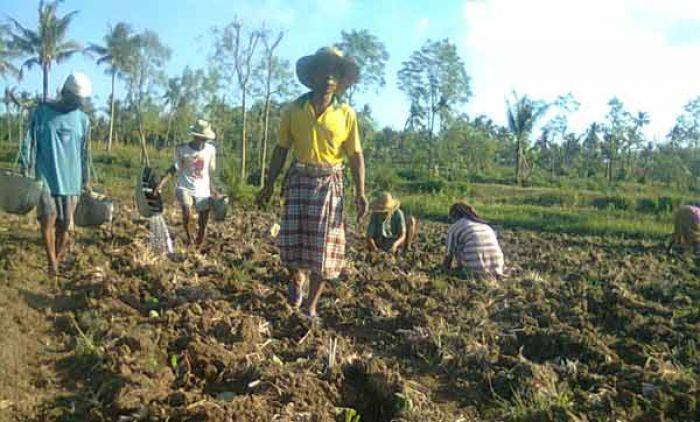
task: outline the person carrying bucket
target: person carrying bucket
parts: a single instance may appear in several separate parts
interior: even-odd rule
[[[367,201],[365,194],[365,170],[356,115],[352,108],[338,99],[338,95],[358,81],[359,67],[356,62],[335,48],[327,47],[297,61],[296,70],[299,81],[311,90],[286,106],[282,111],[278,143],[273,153],[267,180],[258,197],[258,205],[268,202],[273,193],[275,181],[284,165],[289,151],[294,151],[296,158],[287,174],[283,190],[284,208],[279,239],[280,254],[283,265],[291,271],[290,300],[295,308],[299,308],[303,305],[302,288],[309,274],[311,278],[309,299],[304,305],[306,316],[312,319],[317,317],[317,304],[327,282],[338,278],[345,265],[345,228],[343,218],[344,203],[343,162],[348,158],[354,182],[358,220],[366,213]]]
[[[396,253],[401,249],[405,251],[409,249],[412,242],[415,236],[417,221],[413,216],[406,219],[403,212],[400,208],[400,202],[396,199],[388,192],[382,192],[374,199],[370,205],[371,216],[367,231],[367,241],[369,249],[374,252],[383,251],[392,253]]]
[[[218,193],[213,185],[212,175],[216,168],[216,147],[210,142],[217,138],[209,122],[205,120],[199,119],[190,128],[191,142],[180,145],[176,148],[174,165],[166,171],[165,175],[156,188],[159,192],[172,175],[177,174],[177,179],[175,193],[182,212],[184,229],[188,246],[192,244],[191,229],[190,225],[192,210],[196,211],[198,215],[198,229],[194,243],[196,247],[201,246],[205,238],[212,198],[218,198]]]
[[[77,201],[81,192],[89,193],[89,138],[90,124],[88,116],[83,110],[87,108],[92,91],[91,81],[84,73],[75,72],[68,76],[62,88],[58,101],[40,103],[33,112],[28,132],[22,143],[20,155],[20,166],[23,173],[27,174],[34,173],[37,179],[42,180],[43,190],[37,209],[37,216],[41,225],[41,232],[48,261],[48,273],[53,276],[57,274],[69,243]]]

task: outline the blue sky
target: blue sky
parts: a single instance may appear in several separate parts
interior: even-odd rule
[[[500,123],[504,123],[504,100],[512,90],[545,100],[552,100],[558,95],[571,91],[581,103],[581,109],[571,117],[572,128],[580,131],[591,121],[604,119],[608,101],[614,94],[622,99],[630,111],[644,110],[651,114],[651,123],[646,133],[651,137],[663,138],[686,102],[700,94],[700,0],[310,0],[123,0],[117,1],[65,0],[60,11],[79,10],[70,37],[82,42],[99,42],[110,24],[125,20],[140,29],[154,29],[174,52],[167,71],[171,75],[179,74],[184,66],[203,67],[211,48],[211,27],[224,25],[237,16],[246,23],[257,26],[265,21],[269,27],[288,30],[280,51],[290,61],[337,41],[342,29],[367,29],[384,41],[391,56],[387,69],[387,85],[378,93],[360,97],[358,102],[370,104],[379,124],[402,127],[406,118],[407,100],[396,87],[396,73],[405,59],[428,39],[448,38],[457,45],[472,80],[473,96],[464,110],[473,115],[486,114]],[[76,57],[52,71],[52,91],[72,69],[84,71],[93,79],[98,103],[103,103],[109,93],[109,79],[88,58]],[[37,0],[3,0],[2,12],[29,26],[35,25]],[[22,83],[23,88],[38,91],[41,79],[37,68]]]

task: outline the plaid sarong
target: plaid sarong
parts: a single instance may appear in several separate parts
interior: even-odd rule
[[[285,203],[279,240],[280,253],[282,262],[287,268],[308,270],[328,281],[337,278],[344,267],[345,245],[345,231],[343,217],[343,165],[323,166],[295,163],[289,170],[285,183],[284,193]]]

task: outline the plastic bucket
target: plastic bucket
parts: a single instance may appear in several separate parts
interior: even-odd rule
[[[144,218],[149,218],[161,214],[163,211],[163,202],[160,194],[154,190],[158,183],[154,170],[148,167],[144,167],[142,170],[136,183],[134,197],[139,212]]]
[[[102,195],[92,192],[89,194],[82,194],[76,207],[75,220],[76,225],[83,227],[95,227],[112,222],[114,211],[114,204],[112,200]]]
[[[212,216],[215,221],[220,222],[225,220],[227,213],[229,201],[229,197],[219,197],[219,198],[211,200],[211,204]]]

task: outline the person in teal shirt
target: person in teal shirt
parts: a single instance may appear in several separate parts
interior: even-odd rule
[[[387,252],[396,253],[400,249],[407,250],[415,237],[415,233],[417,224],[416,219],[412,217],[406,218],[403,212],[400,208],[400,202],[392,197],[390,192],[381,192],[370,206],[371,214],[370,220],[367,231],[367,240],[369,249],[376,252],[381,250]]]
[[[37,207],[37,213],[48,260],[48,270],[50,275],[56,275],[69,241],[77,200],[82,191],[89,191],[88,144],[90,125],[88,115],[82,110],[86,107],[92,90],[90,80],[83,73],[73,73],[65,80],[59,101],[40,103],[33,112],[28,132],[22,144],[20,159],[21,170],[26,174],[34,174],[37,179],[42,181],[44,191]]]

